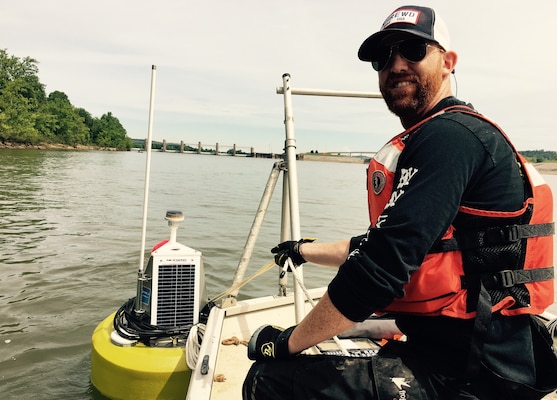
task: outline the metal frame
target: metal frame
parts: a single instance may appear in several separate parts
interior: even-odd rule
[[[292,88],[290,83],[291,77],[287,73],[282,76],[283,86],[276,88],[277,94],[283,94],[284,106],[285,140],[284,144],[285,160],[274,164],[252,226],[233,280],[232,287],[234,287],[243,280],[259,232],[280,172],[280,170],[283,174],[281,224],[280,241],[301,240],[296,154],[296,142],[293,118],[292,95],[326,96],[331,97],[382,98],[381,93],[371,92],[343,91],[335,90],[308,89]],[[298,282],[294,280],[294,295],[296,307],[296,322],[299,323],[305,315],[304,304],[304,294]],[[232,292],[222,303],[223,307],[235,305],[239,289]],[[279,280],[279,295],[286,296],[287,275],[285,274]],[[299,279],[303,283],[303,267],[299,266],[296,271]]]

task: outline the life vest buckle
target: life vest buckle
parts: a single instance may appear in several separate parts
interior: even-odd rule
[[[520,239],[521,239],[521,235],[520,235],[518,226],[516,225],[512,225],[507,227],[507,233],[506,238],[509,243],[514,242]]]
[[[510,225],[502,227],[491,228],[486,231],[486,244],[506,244],[515,242],[522,238],[518,225]]]
[[[514,286],[516,283],[514,272],[515,271],[509,270],[502,270],[504,271],[500,271],[494,275],[496,285],[500,288],[508,288]]]

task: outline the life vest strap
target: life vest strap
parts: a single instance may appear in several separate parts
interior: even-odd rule
[[[483,350],[485,339],[492,321],[492,301],[488,290],[508,288],[520,284],[553,279],[554,273],[554,267],[543,268],[530,270],[506,270],[490,274],[474,274],[472,280],[470,276],[462,277],[462,288],[474,286],[479,288],[476,305],[476,313],[470,345],[470,351],[468,357],[465,374],[470,379],[476,377],[480,372],[481,361],[483,356]]]
[[[554,278],[554,267],[552,267],[525,270],[521,269],[515,270],[504,270],[493,273],[486,273],[466,275],[461,277],[461,285],[463,289],[469,289],[478,285],[478,280],[480,280],[486,290],[500,290],[518,285],[527,283],[551,280]]]
[[[482,230],[458,233],[456,234],[457,238],[446,239],[438,242],[430,249],[429,253],[437,253],[470,249],[487,246],[500,245],[512,243],[521,240],[541,236],[550,236],[555,234],[554,222],[550,223],[534,224],[519,224],[486,228]]]

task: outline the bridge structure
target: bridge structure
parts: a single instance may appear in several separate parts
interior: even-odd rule
[[[203,144],[202,142],[192,143],[188,143],[181,141],[178,143],[169,142],[165,139],[161,142],[152,142],[152,149],[164,152],[207,155],[243,156],[245,157],[268,158],[281,158],[282,154],[256,152],[254,147],[233,145],[223,145],[219,143],[211,144]],[[146,138],[143,145],[143,149],[147,148],[148,142]]]
[[[279,159],[284,157],[283,153],[270,153],[256,152],[254,147],[233,145],[223,145],[219,143],[211,144],[203,144],[202,142],[192,143],[187,143],[183,141],[179,143],[168,142],[166,139],[161,142],[152,142],[152,149],[158,150],[162,152],[208,155],[238,156],[260,158],[274,158]],[[300,153],[297,158],[310,160],[320,158],[318,157],[360,159],[364,161],[371,159],[376,152],[370,151],[334,151],[321,153],[313,152]],[[144,147],[148,145],[145,138]]]

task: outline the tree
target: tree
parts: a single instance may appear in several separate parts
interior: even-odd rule
[[[35,127],[36,114],[39,107],[45,100],[45,91],[37,76],[38,69],[36,60],[28,57],[22,60],[13,56],[9,56],[5,50],[0,50],[0,139],[4,142],[8,140],[31,144],[40,141],[40,134]]]
[[[74,107],[65,93],[59,91],[55,91],[46,96],[45,87],[39,80],[37,61],[29,57],[21,59],[17,57],[8,55],[7,50],[0,50],[0,141],[4,142],[9,141],[18,143],[37,144],[42,142],[67,144],[74,146],[81,144],[92,144],[104,147],[114,147],[120,149],[132,149],[132,140],[126,136],[126,131],[117,119],[110,112],[97,119],[84,109]]]
[[[2,142],[11,141],[16,141],[29,144],[35,143],[39,141],[39,133],[35,127],[36,114],[34,112],[35,104],[29,99],[22,95],[21,85],[21,81],[10,81],[5,83],[0,93],[0,139]]]
[[[72,146],[76,146],[80,144],[89,144],[89,129],[85,124],[84,120],[79,114],[76,108],[70,103],[66,94],[59,91],[55,91],[49,94],[43,113],[48,114],[55,117],[56,125],[52,127],[54,135],[59,143],[67,144]]]
[[[100,119],[94,121],[91,131],[91,135],[94,144],[103,147],[113,147],[122,150],[126,149],[127,150],[131,149],[132,145],[131,138],[127,137],[127,133],[118,119],[113,116],[111,112],[102,115]]]
[[[89,113],[89,112],[82,108],[77,108],[76,111],[79,116],[82,117],[85,124],[89,129],[91,132],[91,138],[93,141],[92,132],[95,118]]]
[[[520,153],[531,161],[536,162],[553,161],[557,160],[557,152],[544,150],[528,150],[520,151]]]

